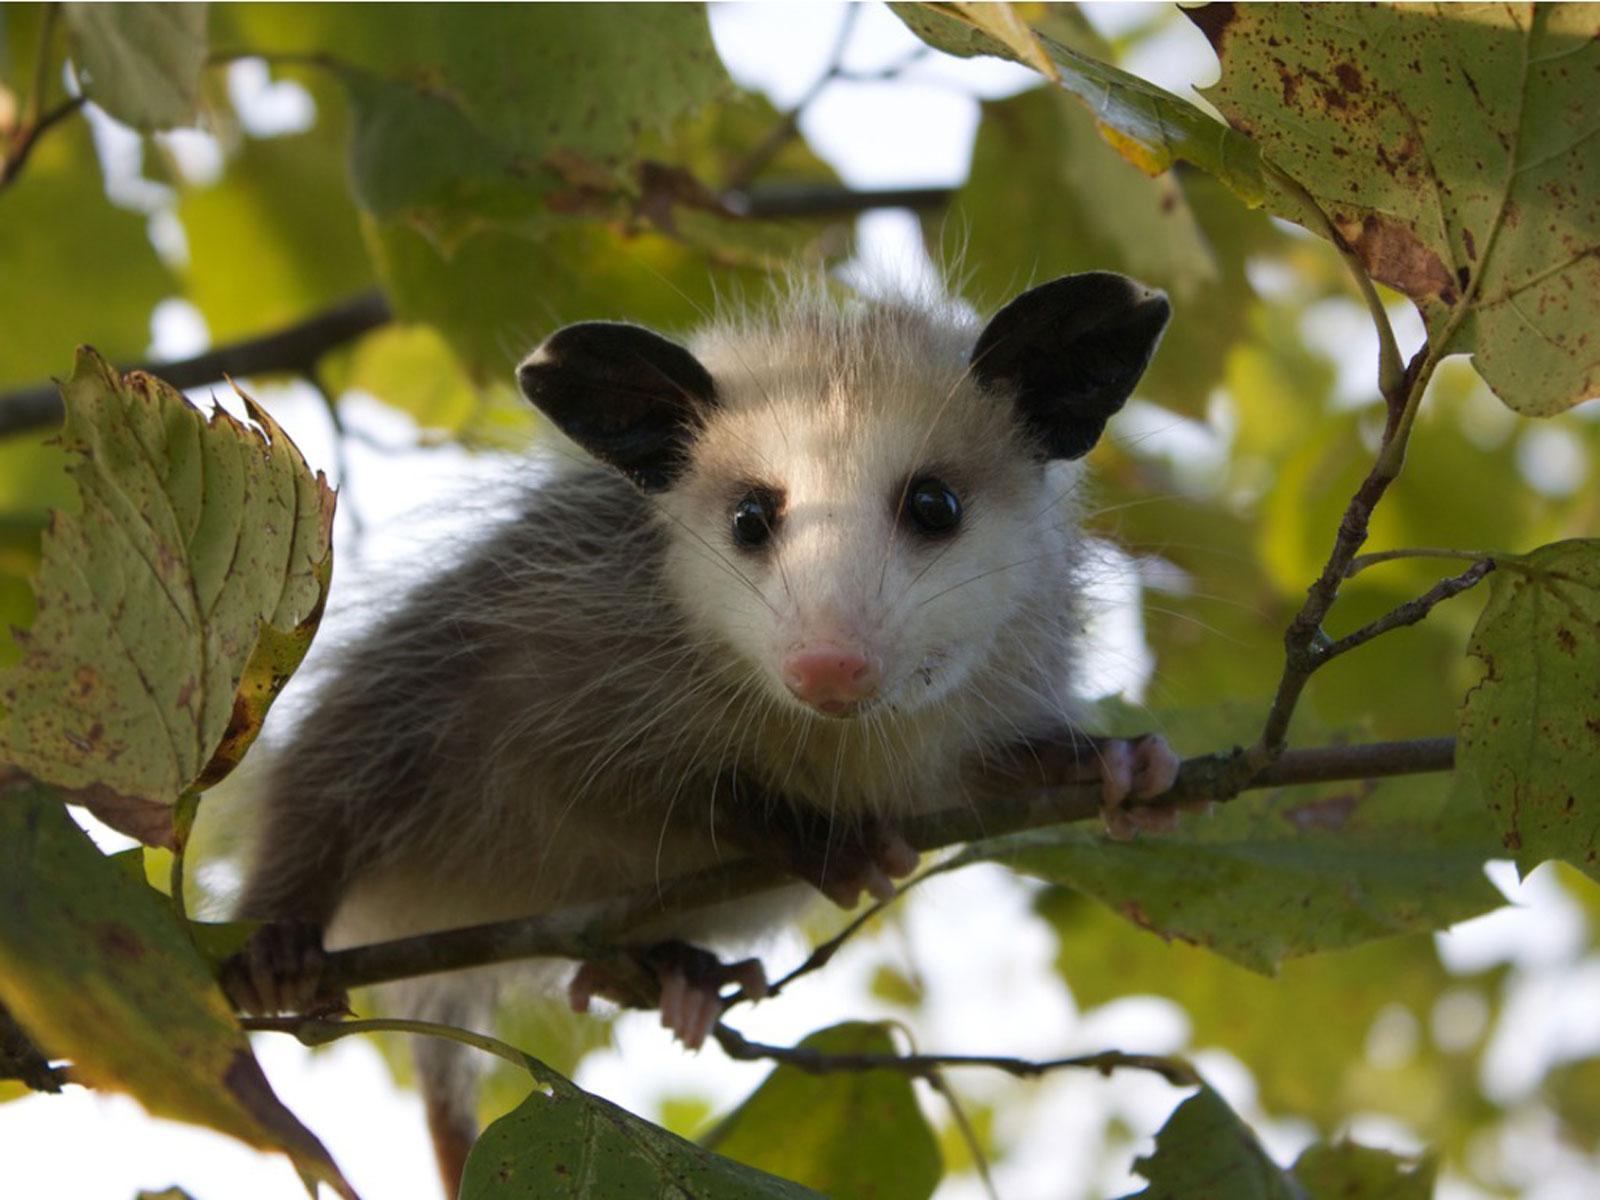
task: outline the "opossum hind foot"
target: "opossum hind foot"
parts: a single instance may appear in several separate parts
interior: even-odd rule
[[[243,950],[226,962],[219,978],[224,991],[239,1011],[259,1015],[290,1014],[329,1016],[349,1012],[346,994],[327,990],[321,980],[325,959],[321,927],[312,921],[286,920],[266,922],[251,935]]]
[[[599,996],[632,1006],[641,1006],[639,970],[642,966],[653,978],[658,990],[662,1026],[672,1032],[687,1049],[699,1049],[724,1010],[723,989],[736,985],[746,997],[759,998],[767,993],[767,980],[759,960],[751,958],[725,965],[715,955],[680,941],[667,941],[640,952],[634,962],[622,963],[591,961],[581,965],[568,986],[568,1000],[574,1012],[588,1012],[592,998]]]

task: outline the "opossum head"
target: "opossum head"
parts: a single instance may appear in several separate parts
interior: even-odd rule
[[[685,347],[636,326],[591,321],[551,335],[518,369],[526,395],[579,445],[629,478],[656,508],[667,536],[666,582],[696,637],[729,654],[778,701],[824,717],[914,711],[942,700],[984,666],[1010,623],[1071,606],[1077,545],[1076,464],[1129,396],[1155,349],[1170,312],[1165,296],[1116,274],[1088,273],[1055,280],[1018,296],[979,331],[946,309],[898,302],[841,306],[815,290],[802,293],[774,316],[713,325]]]

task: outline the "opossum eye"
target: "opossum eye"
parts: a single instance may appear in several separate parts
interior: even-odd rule
[[[926,476],[911,481],[906,490],[901,513],[917,531],[932,535],[941,535],[951,533],[960,522],[962,511],[961,501],[946,483],[936,477]]]
[[[770,538],[778,520],[777,512],[778,504],[777,498],[772,492],[765,489],[755,489],[748,493],[733,507],[731,527],[735,542],[743,548],[754,549],[764,545]]]

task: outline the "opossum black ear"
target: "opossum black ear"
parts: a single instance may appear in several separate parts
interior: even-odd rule
[[[1153,355],[1171,313],[1166,295],[1121,275],[1104,271],[1068,275],[1025,292],[1000,309],[981,334],[970,359],[974,376],[984,388],[1012,396],[1024,421],[1051,458],[1075,458],[1087,452],[1099,438],[1108,418],[1124,405]]]
[[[648,491],[669,487],[688,459],[688,448],[708,409],[717,404],[713,378],[686,348],[642,327],[613,322],[586,322],[562,328],[547,339],[518,368],[518,381],[526,397],[577,443]]]

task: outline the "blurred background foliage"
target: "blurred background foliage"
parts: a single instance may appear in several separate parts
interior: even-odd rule
[[[874,197],[849,188],[764,95],[735,86],[719,59],[701,7],[485,6],[464,17],[444,6],[218,5],[190,32],[200,46],[192,110],[151,116],[134,89],[60,76],[81,32],[70,15],[35,3],[0,5],[0,136],[87,88],[93,101],[64,114],[0,187],[0,584],[0,624],[27,628],[45,510],[73,501],[48,427],[4,424],[17,396],[68,370],[74,345],[86,341],[120,364],[179,357],[293,326],[374,289],[390,318],[351,338],[262,367],[242,382],[269,407],[293,385],[320,397],[338,439],[365,437],[357,419],[374,399],[398,417],[399,451],[520,449],[540,435],[510,381],[513,362],[559,324],[604,316],[680,332],[729,299],[760,305],[773,270],[846,263]],[[1128,674],[1129,695],[1159,715],[1229,703],[1260,713],[1282,667],[1282,632],[1324,560],[1344,507],[1369,466],[1383,417],[1372,370],[1377,345],[1338,257],[1323,243],[1240,203],[1213,180],[1184,168],[1150,179],[1108,146],[1079,102],[1038,86],[983,105],[966,182],[910,195],[927,247],[981,312],[1033,282],[1085,268],[1124,270],[1171,293],[1174,324],[1138,397],[1091,456],[1097,479],[1091,527],[1126,555],[1120,570],[1140,583],[1147,670]],[[1056,987],[1082,1012],[1151,994],[1182,1009],[1186,1046],[1247,1067],[1258,1119],[1327,1136],[1355,1131],[1439,1153],[1453,1195],[1581,1195],[1540,1189],[1544,1165],[1600,1162],[1600,1025],[1550,1034],[1551,1007],[1574,1003],[1564,980],[1594,977],[1600,891],[1574,871],[1550,865],[1535,882],[1562,920],[1550,938],[1472,961],[1419,933],[1289,961],[1270,979],[1202,949],[1149,936],[1075,890],[1041,887],[1032,905],[1058,941]],[[1542,422],[1514,417],[1460,359],[1438,373],[1400,478],[1377,512],[1369,545],[1519,550],[1600,530],[1600,424],[1593,404]],[[1475,671],[1462,649],[1483,598],[1475,592],[1329,667],[1309,689],[1301,728],[1396,739],[1447,732]],[[1006,1111],[1029,1106],[1040,1085],[1012,1082],[968,1100],[965,1132],[937,1105],[938,1143],[956,1188],[974,1188],[978,1156],[1006,1162]],[[1110,61],[1139,62],[1183,19],[1165,7],[1099,32],[1070,5],[1037,15],[1060,40]],[[504,1014],[502,1034],[569,1074],[608,1035],[606,1025],[529,1005]],[[936,1004],[889,917],[867,946],[873,1003],[913,1027]],[[1408,559],[1365,571],[1343,591],[1334,637],[1380,615],[1435,583],[1438,564]],[[719,1117],[688,1083],[650,1116],[687,1135],[704,1134]],[[834,1103],[786,1079],[750,1109],[764,1122]],[[767,1138],[733,1124],[714,1138],[722,1153],[758,1160]],[[1407,300],[1384,293],[1409,351],[1422,332]],[[1122,1157],[1142,1133],[1106,1120],[1102,1154]],[[501,1074],[485,1104],[506,1112],[527,1088]],[[915,50],[879,73],[889,89],[932,53]],[[220,857],[234,835],[222,828],[209,850]],[[840,21],[832,8],[793,19]],[[347,507],[365,482],[345,477]],[[0,666],[17,653],[0,637]]]

